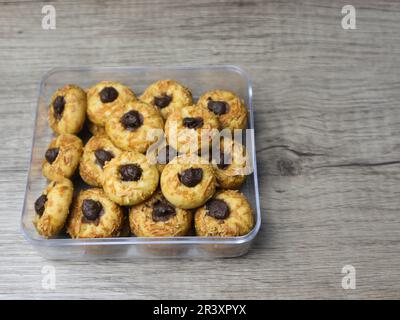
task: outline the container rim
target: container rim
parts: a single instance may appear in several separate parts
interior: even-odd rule
[[[253,240],[260,230],[261,224],[261,218],[257,169],[254,129],[254,112],[252,102],[252,84],[249,76],[243,69],[235,65],[197,66],[175,66],[106,66],[98,67],[94,66],[84,67],[56,67],[49,70],[43,75],[38,88],[38,96],[34,119],[33,133],[31,142],[29,167],[27,172],[26,185],[20,223],[20,230],[26,240],[34,246],[51,247],[84,246],[113,245],[157,244],[166,245],[211,244],[231,245],[247,243]],[[256,223],[252,230],[246,235],[237,237],[201,237],[197,236],[167,237],[130,237],[108,238],[76,239],[36,239],[31,237],[25,230],[23,221],[24,213],[26,209],[29,184],[29,174],[32,168],[33,150],[36,134],[36,127],[41,92],[45,82],[52,74],[66,70],[71,71],[104,71],[111,70],[130,71],[161,70],[203,70],[207,69],[222,70],[229,70],[239,74],[244,78],[247,83],[247,87],[249,100],[248,106],[249,110],[249,126],[252,131],[251,147],[253,151],[252,156],[254,190],[256,194],[255,198],[256,206],[255,210],[256,216]]]

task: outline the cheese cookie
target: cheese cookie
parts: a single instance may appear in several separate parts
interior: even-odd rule
[[[164,125],[164,122],[157,109],[146,103],[137,100],[126,103],[126,104],[115,109],[114,113],[111,115],[106,123],[106,133],[115,145],[124,150],[131,151],[136,151],[141,153],[145,153],[151,144],[155,143],[157,141],[158,133],[162,134]]]
[[[207,109],[196,106],[190,106],[178,110],[172,113],[168,118],[165,125],[165,133],[168,144],[180,153],[197,153],[200,149],[209,148],[212,140],[218,134],[219,124],[217,117]]]
[[[225,137],[220,141],[219,152],[214,160],[213,158],[213,166],[217,181],[218,187],[225,189],[238,189],[242,185],[246,178],[246,174],[249,170],[246,167],[249,163],[247,156],[245,147],[240,143]]]
[[[96,125],[104,127],[107,119],[113,112],[115,108],[120,105],[123,105],[128,102],[136,99],[134,92],[129,88],[117,82],[107,81],[102,81],[89,89],[87,92],[87,114],[90,121]]]
[[[130,228],[135,235],[139,237],[161,237],[165,236],[169,237],[178,236],[185,236],[191,228],[193,217],[193,213],[186,210],[177,208],[167,201],[160,192],[156,192],[152,197],[143,203],[132,207],[129,214]]]
[[[245,129],[247,126],[247,109],[245,105],[243,100],[235,94],[229,91],[214,90],[206,93],[201,96],[198,101],[197,105],[202,107],[214,113],[218,118],[221,125],[221,129],[227,128],[231,130],[238,129]]]
[[[67,179],[61,178],[56,181],[52,181],[46,188],[40,197],[34,202],[34,207],[36,214],[33,222],[39,234],[47,238],[54,237],[58,235],[63,228],[67,219],[69,212],[69,208],[72,200],[73,192],[73,185],[71,181]]]
[[[108,199],[102,189],[97,188],[93,188],[80,192],[76,200],[74,201],[72,211],[68,223],[67,231],[72,238],[103,238],[119,236],[124,222],[124,216],[121,208],[109,199]]]
[[[85,122],[87,105],[87,100],[85,91],[79,87],[74,85],[67,85],[58,89],[52,96],[48,112],[48,122],[53,131],[59,134],[76,134],[81,130]]]
[[[205,203],[214,194],[216,187],[216,181],[211,164],[206,160],[195,155],[182,155],[176,157],[167,164],[162,172],[160,183],[162,192],[167,200],[178,208],[187,209],[197,208]]]
[[[91,186],[100,187],[102,186],[104,177],[103,170],[104,165],[113,158],[121,153],[122,151],[116,147],[114,145],[105,135],[97,135],[99,136],[94,136],[88,141],[83,150],[83,154],[80,161],[79,169],[80,175],[85,182]]]
[[[44,176],[50,180],[55,180],[60,177],[70,178],[74,173],[78,166],[83,150],[83,143],[77,136],[70,134],[62,134],[52,140],[45,154],[45,159],[42,164],[42,172]]]
[[[150,164],[145,155],[133,151],[131,152],[123,152],[104,165],[104,171],[103,188],[108,197],[113,201],[121,205],[135,205],[149,198],[157,188],[159,181],[159,173],[155,164],[154,165]]]
[[[254,226],[254,219],[251,207],[249,203],[243,194],[237,191],[231,190],[224,190],[226,191],[219,192],[202,207],[198,209],[195,214],[195,224],[196,234],[199,236],[209,236],[232,237],[245,235],[251,231]]]
[[[150,85],[141,96],[139,99],[150,104],[158,108],[163,118],[167,119],[170,114],[174,111],[183,108],[183,107],[192,105],[193,101],[192,99],[192,95],[188,88],[185,87],[177,82],[173,80],[160,80]]]

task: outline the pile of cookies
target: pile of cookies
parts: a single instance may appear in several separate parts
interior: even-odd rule
[[[56,237],[64,230],[73,238],[99,238],[135,235],[141,237],[182,236],[195,234],[199,236],[241,236],[251,231],[254,225],[252,209],[244,195],[237,190],[245,180],[242,157],[246,157],[246,147],[226,136],[220,140],[221,146],[232,146],[230,154],[219,153],[219,159],[203,157],[204,145],[199,143],[193,153],[193,143],[180,133],[188,129],[201,143],[205,131],[210,143],[214,132],[224,129],[230,131],[247,128],[247,109],[242,99],[232,92],[217,90],[204,93],[195,105],[189,89],[174,80],[160,80],[150,85],[138,99],[129,87],[117,82],[103,81],[86,90],[74,85],[67,85],[57,90],[52,97],[48,109],[48,123],[56,135],[44,155],[42,173],[50,182],[34,204],[35,214],[33,222],[39,234],[47,238]],[[165,133],[166,140],[164,161],[156,163],[149,160],[148,151],[157,141],[157,137],[148,134],[150,130],[158,130]],[[88,186],[74,191],[74,184],[78,171],[81,178]],[[87,127],[92,135],[85,145],[80,137]]]

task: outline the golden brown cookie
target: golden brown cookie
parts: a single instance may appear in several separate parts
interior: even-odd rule
[[[196,208],[204,204],[214,194],[216,187],[216,181],[211,164],[206,160],[195,155],[182,155],[177,157],[176,157],[166,165],[161,175],[160,183],[162,192],[166,199],[178,208],[187,209]]]
[[[74,173],[78,166],[83,150],[83,143],[77,136],[70,134],[62,134],[52,140],[45,154],[45,158],[42,164],[42,172],[44,176],[50,180],[55,180],[60,177],[70,178]]]
[[[103,172],[103,168],[105,164],[113,158],[121,153],[122,151],[116,147],[114,145],[105,135],[97,135],[99,136],[94,136],[88,141],[83,150],[83,154],[80,161],[79,169],[80,175],[85,182],[91,186],[100,187],[102,186],[104,177]]]
[[[162,118],[156,108],[146,103],[136,100],[137,101],[132,101],[116,108],[114,112],[109,118],[106,124],[106,132],[107,134],[115,145],[124,150],[131,151],[136,151],[141,153],[145,153],[149,146],[157,141],[158,135],[156,133],[162,134],[164,123]]]
[[[81,130],[85,122],[87,105],[87,100],[85,91],[76,85],[67,85],[58,89],[52,96],[48,112],[48,122],[53,131],[59,134],[76,134]]]
[[[182,209],[177,208],[167,201],[163,196],[161,192],[156,192],[151,198],[144,202],[131,208],[129,217],[131,230],[137,237],[162,237],[185,236],[191,228],[193,217],[192,212]]]
[[[245,129],[247,126],[247,109],[245,105],[243,100],[235,94],[229,91],[214,90],[206,93],[201,96],[198,101],[197,105],[202,107],[214,113],[218,118],[221,125],[221,129],[229,128],[230,130],[239,129]]]
[[[102,189],[96,188],[81,191],[75,202],[74,200],[72,211],[68,223],[67,231],[72,238],[103,238],[119,236],[124,220],[124,216],[121,208],[109,199],[108,199]]]
[[[174,111],[183,108],[183,107],[192,105],[193,102],[192,97],[190,90],[179,83],[173,80],[160,80],[150,85],[141,96],[140,99],[141,100],[158,108],[163,118],[167,119],[170,114]]]
[[[178,110],[170,114],[165,125],[165,133],[168,144],[180,153],[197,153],[197,151],[210,146],[212,140],[218,134],[219,124],[217,117],[207,109],[196,106],[190,106]]]
[[[159,181],[159,173],[155,164],[150,164],[145,155],[132,151],[130,152],[123,152],[109,162],[104,167],[104,178],[103,187],[105,192],[111,200],[121,205],[135,205],[149,198],[157,188]]]
[[[202,207],[198,209],[195,214],[195,224],[196,234],[199,236],[209,236],[232,237],[245,235],[253,229],[254,225],[254,219],[251,207],[244,195],[238,191],[230,190],[225,190],[218,193]]]
[[[73,192],[73,185],[71,181],[61,177],[59,180],[50,182],[50,183],[46,188],[43,193],[35,202],[34,206],[36,214],[33,222],[39,234],[47,238],[54,237],[58,235],[63,228],[67,219],[69,212],[69,208],[72,200]]]
[[[104,126],[107,119],[113,112],[116,107],[120,105],[123,105],[128,102],[136,99],[134,92],[129,88],[117,82],[107,81],[102,81],[89,89],[87,92],[87,114],[90,121],[95,124],[99,126]]]
[[[88,120],[88,124],[87,124],[89,132],[93,135],[95,136],[98,135],[104,135],[106,134],[105,129],[103,126],[100,126],[93,123],[89,121]]]
[[[245,147],[240,143],[226,137],[222,139],[218,150],[216,150],[217,155],[216,159],[213,159],[213,166],[217,181],[218,186],[223,189],[238,189],[244,182],[249,171],[245,166],[250,164],[247,156]]]

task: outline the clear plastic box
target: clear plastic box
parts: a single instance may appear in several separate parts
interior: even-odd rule
[[[47,108],[52,94],[57,88],[69,83],[73,83],[86,88],[102,80],[119,81],[131,87],[139,95],[151,83],[157,80],[168,78],[174,79],[188,86],[192,91],[195,99],[203,93],[216,88],[230,90],[240,95],[244,100],[249,109],[249,128],[254,129],[254,123],[252,101],[252,90],[249,78],[240,68],[233,66],[213,66],[209,67],[122,67],[60,68],[54,69],[45,74],[41,82],[35,121],[31,154],[31,161],[28,176],[24,204],[21,219],[21,230],[25,237],[37,250],[43,256],[50,259],[80,260],[101,259],[120,259],[138,257],[231,257],[243,255],[248,251],[251,243],[260,229],[261,222],[254,137],[254,131],[251,132],[250,142],[245,145],[250,156],[254,172],[247,179],[241,190],[247,197],[253,209],[256,223],[254,229],[246,236],[222,238],[218,237],[198,237],[194,236],[153,238],[133,237],[94,239],[72,239],[66,238],[44,239],[36,231],[32,222],[34,215],[34,202],[41,193],[47,183],[41,172],[41,165],[44,154],[53,134],[47,123]]]

